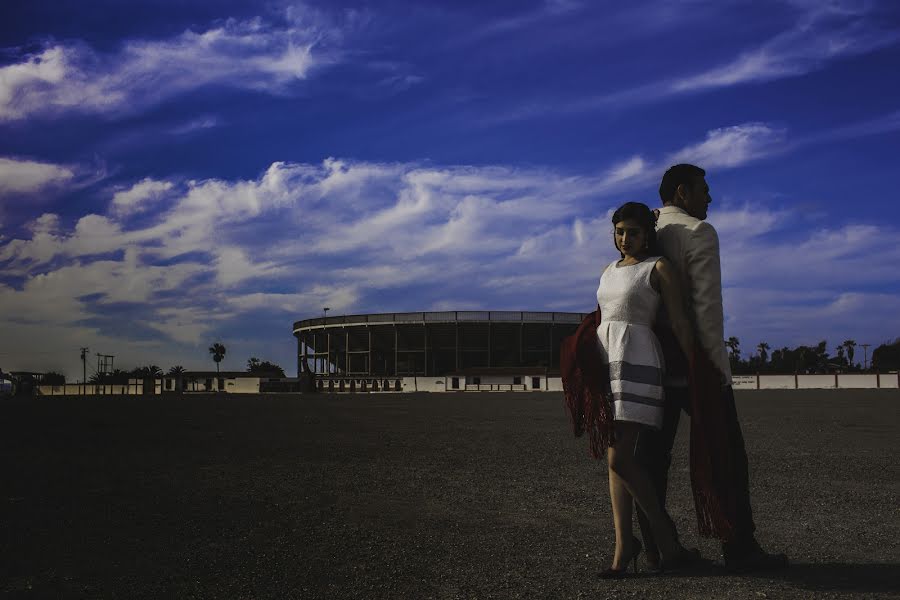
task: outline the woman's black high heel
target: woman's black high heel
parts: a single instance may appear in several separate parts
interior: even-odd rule
[[[642,545],[639,539],[633,537],[632,544],[632,550],[631,554],[627,560],[623,561],[625,566],[620,569],[608,568],[600,572],[599,577],[602,579],[620,579],[626,577],[629,562],[633,564],[633,570],[635,574],[638,572],[637,567],[637,559],[642,550]]]

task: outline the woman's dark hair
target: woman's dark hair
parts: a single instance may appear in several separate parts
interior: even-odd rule
[[[612,222],[614,226],[618,223],[627,220],[632,220],[638,223],[643,230],[646,236],[647,245],[646,252],[648,256],[659,255],[655,225],[656,223],[656,218],[653,212],[647,205],[637,202],[627,202],[618,208],[614,213],[612,217]],[[615,244],[615,232],[614,234],[614,246]],[[625,256],[620,252],[623,258]]]

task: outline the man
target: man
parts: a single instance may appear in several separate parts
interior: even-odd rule
[[[728,354],[724,342],[724,319],[718,237],[714,227],[704,221],[711,200],[704,170],[694,165],[680,164],[672,167],[664,174],[659,190],[663,205],[657,221],[657,240],[662,253],[679,272],[686,295],[685,301],[699,344],[718,372],[722,386],[721,401],[725,403],[724,414],[725,439],[734,457],[734,479],[737,504],[734,514],[734,534],[723,542],[723,556],[726,567],[735,570],[747,570],[782,567],[788,564],[784,554],[768,554],[757,544],[749,496],[749,474],[743,438],[735,407]],[[690,414],[690,403],[687,385],[687,361],[676,345],[664,348],[667,372],[665,387],[666,404],[663,428],[659,431],[648,430],[640,435],[635,454],[649,471],[664,509],[668,474],[675,435],[682,410]],[[659,553],[646,518],[639,510],[638,515],[649,563],[659,563]]]

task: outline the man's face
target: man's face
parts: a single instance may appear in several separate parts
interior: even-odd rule
[[[679,195],[682,202],[682,208],[692,216],[703,221],[707,216],[707,209],[712,200],[709,192],[709,188],[704,176],[697,176],[693,178],[691,185],[683,185],[678,189],[682,192]]]

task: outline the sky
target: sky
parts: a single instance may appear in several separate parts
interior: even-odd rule
[[[115,356],[115,367],[214,368],[207,347],[219,341],[228,349],[221,368],[243,370],[251,355],[296,371],[293,321],[322,315],[433,310],[593,310],[599,274],[615,258],[610,215],[627,200],[659,206],[658,183],[667,166],[686,161],[705,167],[713,201],[707,219],[720,233],[726,335],[739,337],[744,358],[762,341],[774,348],[827,341],[830,352],[846,338],[875,346],[900,336],[900,212],[896,208],[900,142],[900,5],[891,0],[647,1],[604,3],[570,0],[364,2],[110,1],[31,0],[0,5],[0,370],[61,371],[73,382],[81,376],[80,347]]]

